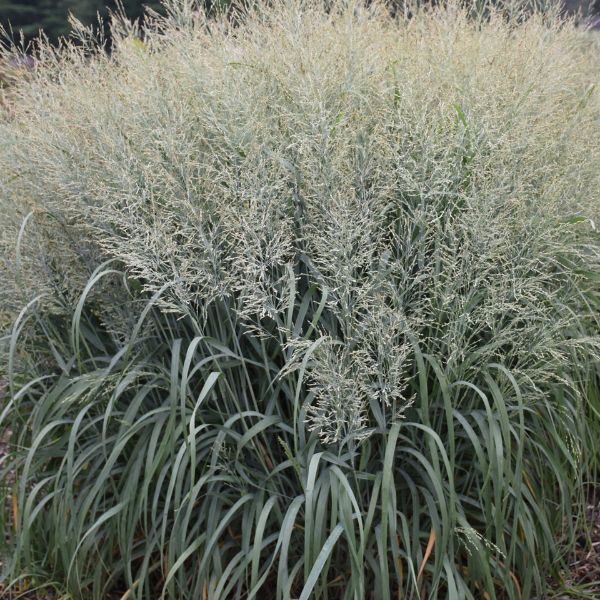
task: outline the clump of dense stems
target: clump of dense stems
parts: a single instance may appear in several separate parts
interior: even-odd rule
[[[34,62],[4,90],[0,121],[0,328],[0,373],[7,386],[0,419],[12,432],[3,478],[14,507],[7,546],[8,576],[79,598],[264,598],[481,598],[484,593],[518,599],[543,594],[551,574],[558,577],[574,544],[599,459],[599,307],[600,119],[598,39],[556,14],[514,3],[444,1],[433,7],[291,0],[208,15],[191,1],[168,0],[166,17],[151,15],[140,25],[115,15],[110,53],[86,27],[59,49],[39,43]],[[2,61],[18,60],[19,49],[4,48]]]

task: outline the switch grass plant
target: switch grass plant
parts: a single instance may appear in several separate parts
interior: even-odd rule
[[[559,580],[584,524],[587,495],[597,476],[600,428],[599,365],[600,198],[600,55],[597,40],[553,12],[517,4],[440,2],[434,7],[369,4],[288,0],[208,16],[190,1],[168,0],[166,17],[150,16],[141,25],[114,16],[111,53],[83,26],[59,48],[38,44],[35,70],[12,84],[0,122],[2,374],[8,385],[0,420],[13,432],[2,475],[9,508],[5,517],[5,581],[16,589],[50,582],[65,598],[192,599],[532,598],[544,594],[550,576]],[[8,62],[19,50],[6,46],[1,57]]]

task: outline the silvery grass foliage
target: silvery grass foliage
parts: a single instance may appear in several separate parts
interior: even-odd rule
[[[384,5],[289,0],[208,17],[193,1],[169,0],[166,19],[153,14],[142,24],[114,16],[112,53],[106,53],[92,31],[79,26],[76,39],[57,50],[40,43],[34,71],[14,84],[0,122],[0,167],[3,375],[8,385],[1,420],[13,433],[2,477],[12,512],[5,515],[5,579],[18,589],[50,583],[66,598],[257,598],[482,598],[530,598],[544,593],[550,574],[560,580],[583,520],[588,484],[596,478],[600,408],[598,367],[600,130],[598,40],[557,15],[513,2],[502,4],[443,2],[432,8],[396,4],[392,15]],[[4,61],[19,51],[7,46]]]

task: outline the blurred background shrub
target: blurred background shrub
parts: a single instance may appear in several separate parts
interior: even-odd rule
[[[76,18],[86,24],[96,24],[98,15],[106,17],[109,9],[117,10],[117,2],[113,0],[0,0],[0,22],[7,28],[11,27],[15,33],[22,31],[26,38],[30,39],[38,35],[39,31],[43,30],[52,41],[56,41],[59,37],[67,35],[71,29],[68,20],[69,13],[73,14]],[[145,6],[154,9],[160,9],[160,2],[136,0],[123,0],[123,7],[127,15],[133,18],[141,17]]]

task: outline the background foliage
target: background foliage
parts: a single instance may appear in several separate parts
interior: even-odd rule
[[[93,24],[97,22],[97,14],[106,17],[109,9],[116,10],[117,6],[115,1],[109,2],[105,0],[0,0],[0,23],[7,27],[11,25],[15,33],[22,30],[25,37],[29,39],[36,36],[42,29],[51,40],[56,41],[58,37],[67,35],[70,30],[68,19],[69,12],[85,24]],[[123,0],[122,4],[127,15],[132,18],[137,18],[141,16],[145,6],[155,9],[160,9],[160,2],[136,0]]]

